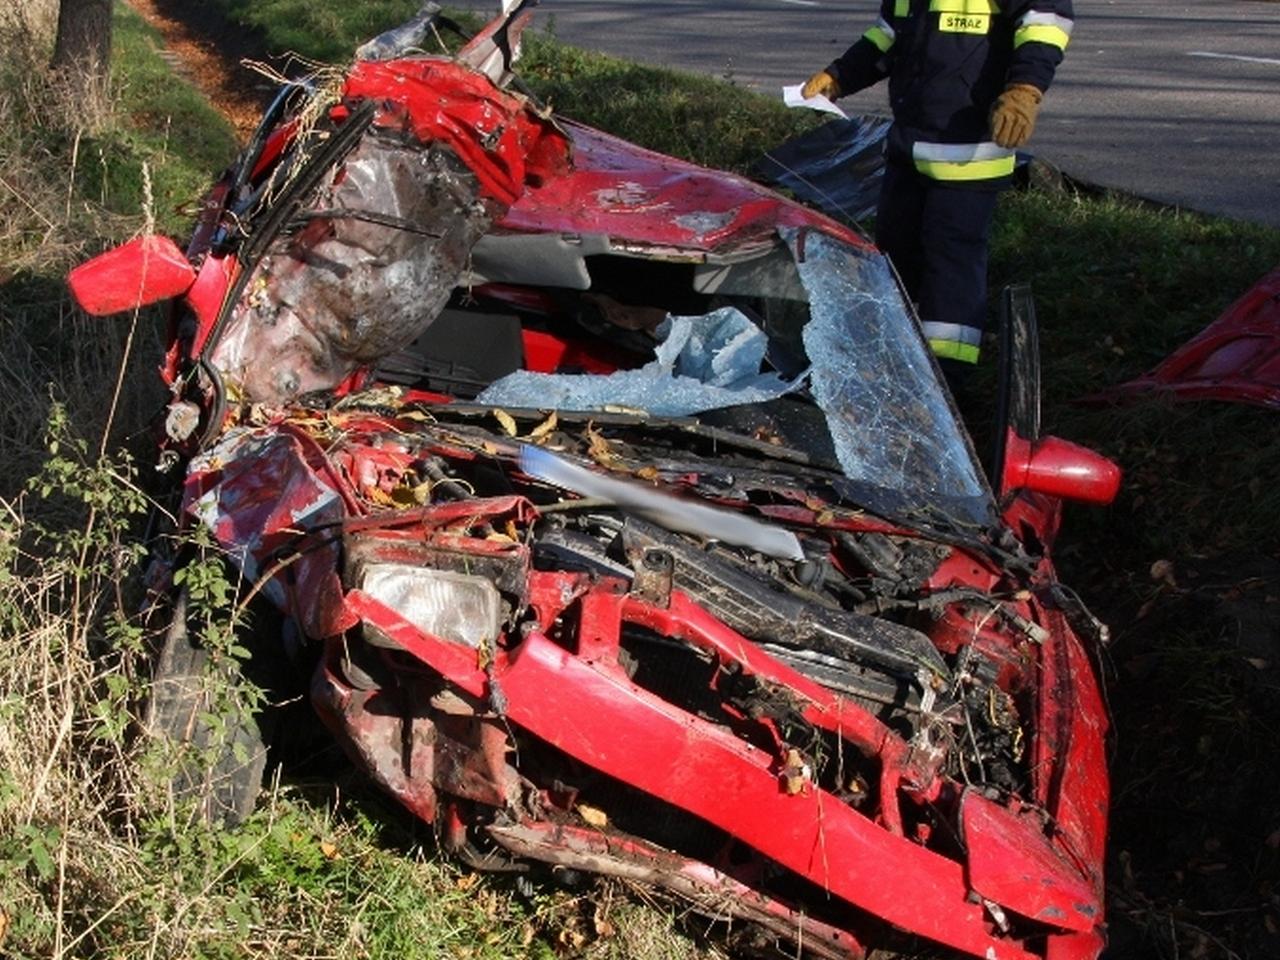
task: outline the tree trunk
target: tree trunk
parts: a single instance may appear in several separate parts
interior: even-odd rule
[[[109,66],[112,28],[112,0],[59,0],[59,13],[54,53],[51,65],[54,70],[92,82],[105,80]]]

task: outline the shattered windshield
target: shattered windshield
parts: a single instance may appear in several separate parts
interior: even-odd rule
[[[701,417],[740,430],[745,422],[725,424],[722,414],[803,396],[820,410],[825,427],[823,459],[837,464],[845,477],[835,485],[844,498],[882,513],[929,523],[986,524],[990,497],[969,444],[949,404],[924,341],[908,313],[886,258],[872,249],[857,248],[813,230],[782,229],[781,233],[806,300],[797,323],[771,323],[727,305],[702,316],[671,316],[655,330],[654,358],[642,367],[605,374],[554,374],[518,371],[496,381],[476,398],[481,405],[584,411],[630,412],[651,417]],[[802,414],[793,401],[788,404],[793,422]]]
[[[853,485],[896,495],[898,511],[929,506],[961,511],[966,519],[982,523],[990,497],[968,442],[939,383],[926,344],[908,315],[886,257],[873,251],[858,250],[817,232],[783,231],[809,297],[810,319],[802,334],[809,362],[812,397],[823,411],[842,471]]]

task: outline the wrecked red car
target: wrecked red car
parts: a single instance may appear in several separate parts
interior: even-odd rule
[[[284,617],[290,639],[255,635],[253,658],[311,656],[313,706],[358,765],[437,832],[445,848],[477,868],[527,872],[541,865],[646,883],[766,939],[821,957],[859,957],[872,947],[949,949],[988,960],[1087,960],[1102,949],[1107,719],[1093,656],[1106,631],[1056,578],[1048,553],[1064,498],[1103,503],[1115,495],[1119,471],[1098,455],[1039,433],[1033,317],[1016,295],[1004,328],[1001,444],[989,483],[885,258],[852,230],[748,181],[659,155],[551,115],[508,87],[524,3],[449,56],[399,55],[421,21],[368,48],[339,84],[287,86],[240,158],[206,198],[189,248],[146,237],[77,268],[70,283],[85,309],[102,314],[172,297],[163,459],[183,476],[183,516],[205,527]]]

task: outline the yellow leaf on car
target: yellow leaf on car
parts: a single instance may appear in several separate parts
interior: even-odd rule
[[[500,409],[493,409],[494,418],[495,417],[505,433],[510,437],[515,437],[518,432],[518,427],[513,417],[505,411]]]
[[[553,410],[548,417],[531,431],[528,438],[536,442],[544,438],[557,428],[558,420],[557,413]]]

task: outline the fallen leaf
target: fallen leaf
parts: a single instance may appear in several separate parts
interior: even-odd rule
[[[474,887],[478,882],[480,878],[479,873],[470,873],[457,878],[454,883],[455,888],[460,891],[467,891]]]
[[[1150,569],[1150,576],[1153,581],[1164,583],[1171,587],[1177,588],[1177,584],[1174,575],[1174,564],[1168,560],[1161,559],[1154,562]]]
[[[329,860],[337,860],[342,858],[338,846],[330,841],[321,841],[319,845],[320,850],[324,857]]]
[[[597,937],[602,939],[614,936],[617,932],[616,926],[609,920],[605,908],[601,905],[596,903],[592,916],[594,931]]]
[[[793,796],[801,794],[812,777],[812,770],[800,752],[793,748],[788,750],[784,768],[782,772],[784,789],[787,794]]]
[[[505,433],[510,437],[516,437],[518,432],[517,424],[510,414],[503,410],[494,408],[493,415]]]
[[[605,465],[616,459],[608,440],[603,437],[590,423],[585,429],[584,433],[589,443],[588,453],[595,462]]]
[[[396,506],[396,501],[394,496],[377,486],[366,488],[365,493],[367,498],[374,503],[381,506]]]
[[[1246,657],[1244,661],[1259,671],[1263,671],[1268,669],[1270,665],[1266,659],[1254,657]]]
[[[608,816],[603,810],[584,804],[579,804],[576,808],[577,813],[587,824],[597,828],[605,828],[608,824]]]
[[[579,931],[575,930],[562,929],[557,936],[557,940],[562,946],[571,948],[576,951],[581,950],[587,942],[586,936]]]
[[[558,421],[557,413],[553,410],[547,418],[547,419],[533,429],[528,436],[530,440],[536,442],[544,438],[556,428]]]

